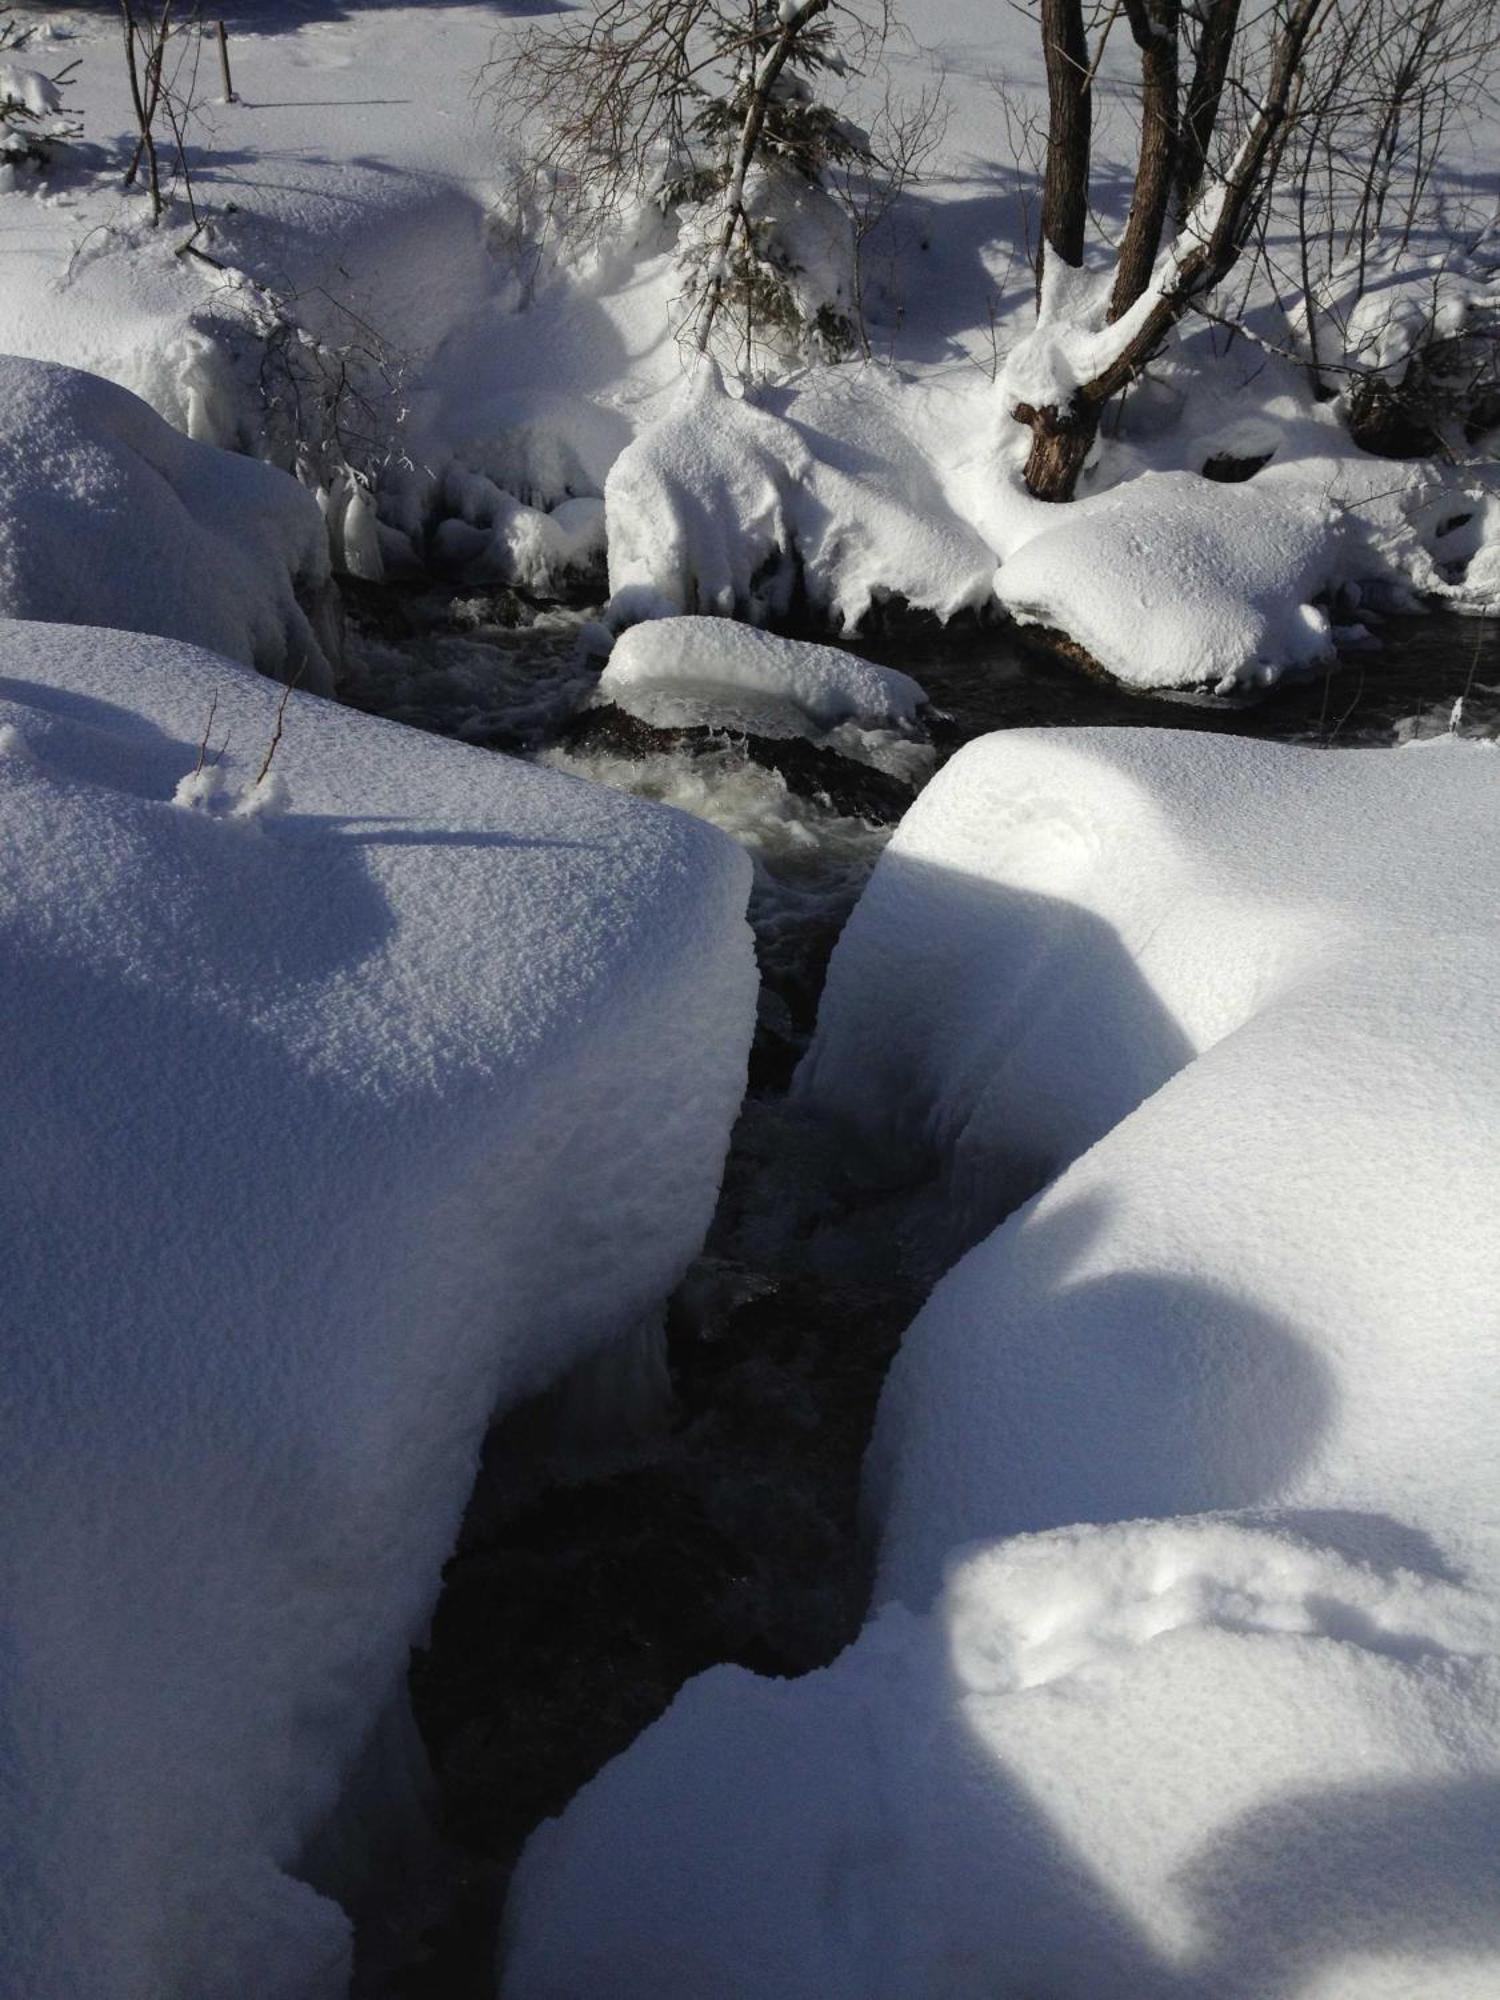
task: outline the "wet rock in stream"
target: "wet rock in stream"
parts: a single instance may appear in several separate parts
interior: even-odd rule
[[[804,736],[765,736],[708,725],[663,727],[644,722],[612,703],[584,708],[564,723],[558,740],[571,750],[603,751],[621,757],[641,757],[727,745],[740,751],[745,758],[779,774],[795,794],[818,801],[839,815],[887,825],[896,823],[910,805],[915,794],[914,786]]]

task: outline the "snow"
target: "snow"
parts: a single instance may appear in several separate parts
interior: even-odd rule
[[[839,628],[855,628],[877,597],[895,596],[944,618],[988,599],[992,560],[982,541],[953,514],[917,455],[884,424],[879,447],[822,433],[730,395],[716,366],[704,362],[674,411],[643,432],[616,460],[605,484],[612,610],[618,620],[696,612],[761,620],[789,615],[799,590]]]
[[[996,595],[1017,622],[1058,628],[1083,647],[1107,672],[1126,684],[1149,688],[1210,686],[1226,693],[1238,684],[1276,678],[1284,670],[1330,663],[1334,652],[1329,617],[1312,601],[1338,568],[1338,513],[1300,492],[1288,497],[1252,485],[1216,484],[1189,473],[1145,473],[1125,487],[1076,502],[1008,559],[996,576]]]
[[[0,107],[9,104],[21,107],[33,117],[39,119],[62,110],[62,94],[56,83],[44,74],[33,69],[8,63],[0,63]]]
[[[237,103],[209,102],[216,56],[183,37],[182,61],[201,65],[189,136],[201,235],[179,190],[159,231],[118,180],[132,122],[116,30],[96,14],[67,15],[53,36],[80,65],[69,88],[90,140],[28,193],[0,196],[0,347],[87,368],[134,389],[182,430],[293,464],[322,492],[337,557],[365,577],[429,554],[479,579],[550,590],[598,561],[599,513],[565,518],[562,508],[613,494],[609,522],[620,622],[644,608],[781,617],[794,607],[847,629],[889,597],[944,615],[991,604],[995,566],[1060,523],[1018,488],[1026,436],[1009,407],[1060,393],[1121,339],[1102,323],[1107,274],[1094,266],[1049,292],[1047,317],[1036,325],[1027,248],[1033,188],[1024,130],[1046,98],[1034,21],[963,0],[932,0],[869,72],[819,75],[817,90],[839,117],[876,131],[920,126],[923,176],[870,231],[859,289],[865,324],[848,365],[786,367],[763,342],[731,397],[684,387],[694,361],[677,340],[693,221],[645,207],[587,243],[543,226],[536,202],[494,200],[514,164],[501,160],[484,65],[538,17],[485,4],[298,7],[268,3],[230,19]],[[1322,531],[1307,572],[1319,586],[1456,595],[1468,609],[1495,608],[1493,536],[1454,569],[1437,528],[1471,505],[1478,461],[1394,466],[1354,450],[1337,403],[1318,403],[1305,371],[1280,357],[1305,339],[1264,277],[1244,267],[1223,307],[1243,333],[1191,320],[1109,416],[1083,494],[1130,493],[1143,537],[1179,550],[1193,539],[1173,514],[1155,526],[1148,474],[1198,472],[1208,431],[1246,426],[1271,431],[1287,520],[1267,535],[1280,548]],[[1492,123],[1478,110],[1445,136],[1443,214],[1451,245],[1413,237],[1400,271],[1376,257],[1329,279],[1321,353],[1398,372],[1429,304],[1445,332],[1492,316],[1497,254],[1483,183]],[[849,305],[853,280],[823,197],[785,201],[775,203],[804,295]],[[1097,197],[1108,206],[1138,143],[1122,81],[1135,60],[1127,38],[1110,37],[1095,118]],[[1257,673],[1316,662],[1321,641],[1281,582],[1250,658]],[[1148,671],[1133,597],[1092,576],[1083,611],[1137,677]],[[1280,209],[1268,217],[1270,267],[1296,266]],[[1238,607],[1243,639],[1269,609],[1260,599]],[[1197,600],[1188,588],[1163,613],[1186,624]],[[1205,542],[1225,524],[1205,497]]]
[[[824,734],[850,722],[873,728],[910,729],[926,699],[920,685],[906,675],[828,646],[786,639],[723,619],[680,617],[637,624],[619,637],[599,679],[598,694],[640,720],[660,727],[737,727],[765,735]]]
[[[454,464],[440,487],[446,512],[433,539],[433,553],[440,563],[455,567],[468,579],[513,585],[541,595],[554,592],[576,574],[602,564],[605,547],[604,505],[597,497],[565,498],[549,509],[528,506],[481,473]]]
[[[4,1023],[6,1401],[0,1437],[7,1491],[0,1518],[0,1714],[9,1801],[0,1840],[1,1984],[18,1994],[310,1996],[347,1990],[349,1933],[309,1859],[358,1761],[386,1738],[461,1515],[488,1415],[608,1353],[619,1378],[653,1368],[655,1314],[702,1238],[743,1083],[756,983],[744,908],[749,866],[731,842],[686,817],[291,693],[269,777],[256,787],[283,692],[231,662],[170,641],[14,620],[0,623],[0,1007]],[[204,746],[216,783],[183,787]]]
[[[1499,944],[1474,857],[1493,843],[1500,769],[1485,745],[1339,754],[1134,731],[1006,735],[970,746],[942,772],[898,830],[837,952],[802,1089],[878,1142],[882,1116],[920,1130],[941,1164],[956,1225],[972,1240],[1031,1187],[1053,1183],[940,1286],[892,1374],[871,1464],[886,1489],[886,1587],[918,1599],[935,1587],[945,1550],[973,1535],[1254,1503],[1384,1510],[1439,1542],[1458,1568],[1481,1559],[1464,1538],[1497,1484],[1476,1420],[1497,1355],[1486,1317],[1492,1251],[1461,1219],[1493,1182],[1490,1094],[1500,1077],[1483,1025]],[[973,1430],[951,1405],[918,1448],[901,1413],[937,1409],[944,1370],[961,1374]],[[975,1349],[971,1329],[980,1298],[1005,1299],[1006,1339]]]
[[[0,355],[0,495],[0,616],[158,633],[205,647],[317,692],[331,691],[338,630],[329,602],[327,543],[317,504],[290,477],[262,463],[190,441],[133,396],[109,383],[68,368]]]
[[[1458,1586],[1344,1560],[1311,1532],[1260,1530],[1212,1519],[1072,1529],[1011,1541],[961,1562],[931,1617],[888,1609],[830,1669],[788,1683],[721,1666],[688,1685],[671,1711],[529,1843],[509,1904],[505,2000],[560,2000],[572,1994],[813,2000],[1046,1993],[1062,2000],[1394,2000],[1411,1994],[1486,2000],[1500,1976],[1491,1873],[1500,1819],[1500,1623],[1493,1603]]]
[[[920,1312],[891,1370],[866,1476],[878,1542],[877,1615],[831,1669],[793,1684],[715,1669],[530,1843],[509,1910],[508,2000],[591,1989],[608,1965],[611,1992],[917,1996],[1042,1990],[1062,1996],[1488,1996],[1500,1980],[1489,1866],[1500,1834],[1500,1479],[1485,1416],[1500,1386],[1494,1233],[1473,1225],[1500,1197],[1493,1137],[1500,1068],[1488,1024],[1500,953],[1486,866],[1500,818],[1500,765],[1487,745],[1331,754],[1182,732],[1011,731],[960,751],[902,821],[838,947],[799,1093],[873,1163],[924,1146],[955,1249],[974,1242]]]
[[[1223,685],[1318,666],[1361,610],[1436,596],[1483,614],[1500,605],[1500,517],[1482,438],[1451,462],[1368,457],[1301,365],[1285,203],[1267,207],[1263,250],[1112,406],[1071,508],[1025,495],[1015,400],[1058,401],[1129,335],[1104,326],[1106,245],[1139,141],[1122,32],[1100,62],[1090,268],[1031,295],[1041,43],[1025,10],[929,0],[864,79],[841,64],[816,89],[871,130],[922,103],[932,156],[868,239],[855,358],[793,367],[762,341],[731,380],[678,345],[693,220],[645,206],[587,244],[518,230],[483,70],[546,6],[265,0],[229,13],[238,102],[218,103],[213,45],[181,31],[195,206],[175,183],[159,229],[121,178],[133,132],[117,23],[106,9],[52,11],[31,45],[64,44],[86,140],[0,180],[0,349],[0,516],[0,900],[8,1038],[12,1498],[0,1512],[7,1988],[124,1996],[342,1991],[349,1935],[314,1853],[354,1816],[350,1772],[396,1733],[405,1650],[428,1613],[487,1413],[605,1352],[652,1378],[652,1315],[703,1233],[754,1009],[742,857],[706,828],[570,781],[581,772],[717,820],[751,850],[767,968],[834,923],[885,842],[723,743],[644,758],[553,748],[539,772],[385,729],[304,698],[332,680],[326,555],[364,579],[418,568],[543,593],[608,572],[616,647],[599,689],[638,713],[805,729],[897,775],[921,776],[914,683],[729,622],[857,625],[885,603],[1040,620],[1137,687]],[[842,1661],[795,1686],[711,1673],[535,1843],[518,1879],[507,1980],[514,1993],[1301,1996],[1493,1995],[1496,1708],[1496,1478],[1481,1423],[1494,1391],[1492,762],[1458,745],[1332,757],[1122,734],[1008,738],[959,757],[903,823],[841,947],[800,1099],[872,1165],[929,1177],[907,1213],[951,1271],[914,1327],[886,1398],[869,1474],[880,1606]],[[1446,125],[1441,172],[1401,251],[1329,273],[1312,316],[1324,361],[1402,373],[1424,331],[1480,342],[1497,308],[1491,110]],[[482,735],[503,709],[531,742],[587,693],[593,669],[447,633],[432,654]],[[752,169],[746,192],[791,247],[805,304],[855,297],[829,203]],[[365,683],[391,694],[410,661],[372,640]],[[1199,476],[1219,454],[1271,462],[1235,488]],[[248,666],[300,681],[267,773],[278,696]],[[41,72],[7,69],[0,95],[42,110]]]

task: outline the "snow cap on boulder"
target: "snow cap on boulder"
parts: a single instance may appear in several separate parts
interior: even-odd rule
[[[267,464],[186,438],[131,393],[99,377],[45,362],[0,355],[0,616],[155,633],[196,644],[317,693],[331,692],[337,627],[331,604],[326,534],[318,506],[293,478]]]

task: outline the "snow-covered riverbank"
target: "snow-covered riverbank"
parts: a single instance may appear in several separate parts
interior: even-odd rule
[[[545,9],[271,0],[227,16],[236,96],[218,100],[215,45],[186,23],[170,45],[183,145],[158,225],[121,179],[132,114],[113,14],[59,7],[0,68],[0,123],[68,92],[84,135],[0,171],[0,1006],[8,1033],[0,1725],[13,1808],[0,1832],[0,1987],[124,1999],[424,1995],[866,1995],[1487,2000],[1500,1975],[1485,1869],[1500,1837],[1494,1481],[1481,1419],[1493,1389],[1495,837],[1500,657],[1500,529],[1492,406],[1477,389],[1446,431],[1354,425],[1347,355],[1393,396],[1418,338],[1462,338],[1500,312],[1487,104],[1450,128],[1431,222],[1299,333],[1277,203],[1228,315],[1192,316],[1112,405],[1069,505],[1024,490],[1019,401],[1062,395],[1107,345],[1108,230],[1036,319],[1024,130],[1045,96],[1035,24],[971,0],[934,0],[870,75],[828,71],[841,113],[869,118],[888,80],[933,119],[924,175],[879,220],[850,348],[696,360],[682,302],[704,217],[691,200],[630,203],[584,248],[519,199],[495,135],[494,62]],[[1107,222],[1133,139],[1124,30],[1101,55],[1094,184]],[[497,1972],[495,1905],[524,1843]]]
[[[1007,406],[1043,365],[1060,369],[1082,332],[1031,333],[1027,171],[1006,155],[1006,117],[1042,101],[1038,45],[1027,19],[940,0],[887,53],[892,88],[942,94],[924,177],[872,241],[866,357],[743,382],[693,365],[673,334],[681,282],[672,217],[646,210],[587,257],[516,236],[487,74],[531,18],[483,5],[304,8],[279,0],[230,19],[238,100],[216,100],[210,48],[189,50],[191,209],[181,186],[158,229],[113,168],[131,117],[114,28],[89,10],[54,10],[27,56],[43,70],[78,61],[71,89],[87,143],[62,153],[44,188],[0,193],[0,349],[73,363],[126,384],[191,435],[271,453],[320,487],[338,559],[361,576],[399,573],[435,555],[458,580],[550,590],[576,568],[608,562],[616,622],[664,608],[855,622],[888,597],[944,615],[996,602],[1069,638],[1132,685],[1177,687],[1263,680],[1328,655],[1338,633],[1419,593],[1494,610],[1500,515],[1482,444],[1414,459],[1374,458],[1351,442],[1344,408],[1283,353],[1286,319],[1274,284],[1252,269],[1233,331],[1194,319],[1119,407],[1065,521],[1018,481],[1025,436]],[[1497,308],[1500,253],[1483,211],[1488,114],[1479,106],[1446,153],[1462,241],[1427,243],[1357,303],[1383,367],[1398,372],[1425,284],[1450,331]],[[1110,160],[1132,149],[1129,122],[1111,109],[1098,138]],[[883,84],[877,75],[843,83],[849,112],[868,115]]]

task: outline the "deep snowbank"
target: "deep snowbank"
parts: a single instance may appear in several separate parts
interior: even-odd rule
[[[156,633],[202,646],[319,693],[331,691],[336,643],[326,536],[317,504],[290,477],[258,461],[194,442],[173,429],[135,396],[98,377],[41,362],[0,355],[0,616]]]
[[[1500,1820],[1500,1622],[1493,1599],[1414,1575],[1347,1562],[1311,1534],[1260,1531],[1213,1519],[1074,1530],[1008,1542],[962,1562],[932,1617],[887,1609],[829,1670],[789,1683],[721,1667],[689,1684],[668,1714],[531,1841],[512,1892],[507,2000],[560,2000],[584,1992],[669,2000],[967,2000],[1042,1992],[1071,2000],[1488,2000],[1500,1978],[1491,1866]]]
[[[615,460],[605,484],[612,605],[623,619],[696,612],[761,619],[788,616],[802,592],[815,610],[845,629],[855,627],[878,597],[893,596],[944,618],[990,597],[993,558],[978,536],[951,511],[923,457],[889,417],[855,409],[849,434],[836,438],[729,395],[716,368],[704,363],[673,411],[641,433]]]
[[[948,1160],[953,1203],[967,1227],[982,1226],[999,1186],[1075,1165],[948,1276],[913,1329],[889,1383],[871,1463],[884,1524],[883,1587],[916,1603],[928,1600],[956,1543],[1063,1523],[1265,1505],[1386,1515],[1456,1573],[1495,1572],[1480,1526],[1500,1509],[1500,1483],[1480,1415],[1500,1384],[1489,1299],[1499,1272],[1493,1238],[1469,1224],[1500,1189],[1493,1135],[1500,1066],[1487,1025],[1500,939],[1482,879],[1500,820],[1500,764],[1485,746],[1331,754],[1143,731],[990,739],[956,760],[898,834],[885,869],[937,882],[931,923],[878,949],[890,996],[924,982],[937,1028],[928,1067],[910,1078],[908,1108]],[[807,1087],[825,1105],[846,1104],[854,1068],[878,1035],[885,1064],[913,1021],[892,1009],[878,1026],[852,983],[881,923],[879,872],[831,991]],[[965,947],[946,888],[956,878],[991,894],[990,947],[957,985]]]
[[[273,732],[278,689],[196,649],[108,632],[0,623],[0,1014],[4,1034],[6,1382],[0,1546],[0,1718],[8,1796],[0,1849],[5,1990],[135,1997],[341,1994],[348,1978],[346,1920],[295,1876],[299,1859],[400,1690],[463,1507],[485,1418],[610,1344],[627,1357],[702,1236],[743,1081],[756,982],[743,910],[750,870],[731,842],[688,818],[293,694],[268,784],[251,785]]]
[[[1489,1028],[1500,941],[1487,885],[1500,817],[1500,761],[1482,747],[1328,754],[1167,732],[1014,732],[970,746],[932,784],[897,832],[837,951],[802,1092],[871,1146],[925,1144],[965,1239],[1038,1182],[1058,1177],[956,1265],[910,1330],[886,1388],[869,1470],[885,1612],[825,1675],[783,1686],[724,1669],[703,1678],[529,1850],[514,1894],[509,1992],[521,2000],[585,1989],[607,1964],[617,1993],[1167,1996],[1489,1995],[1500,1981],[1500,1938],[1486,1877],[1500,1831],[1500,1478],[1485,1419],[1500,1387],[1494,1232],[1500,1063]]]

